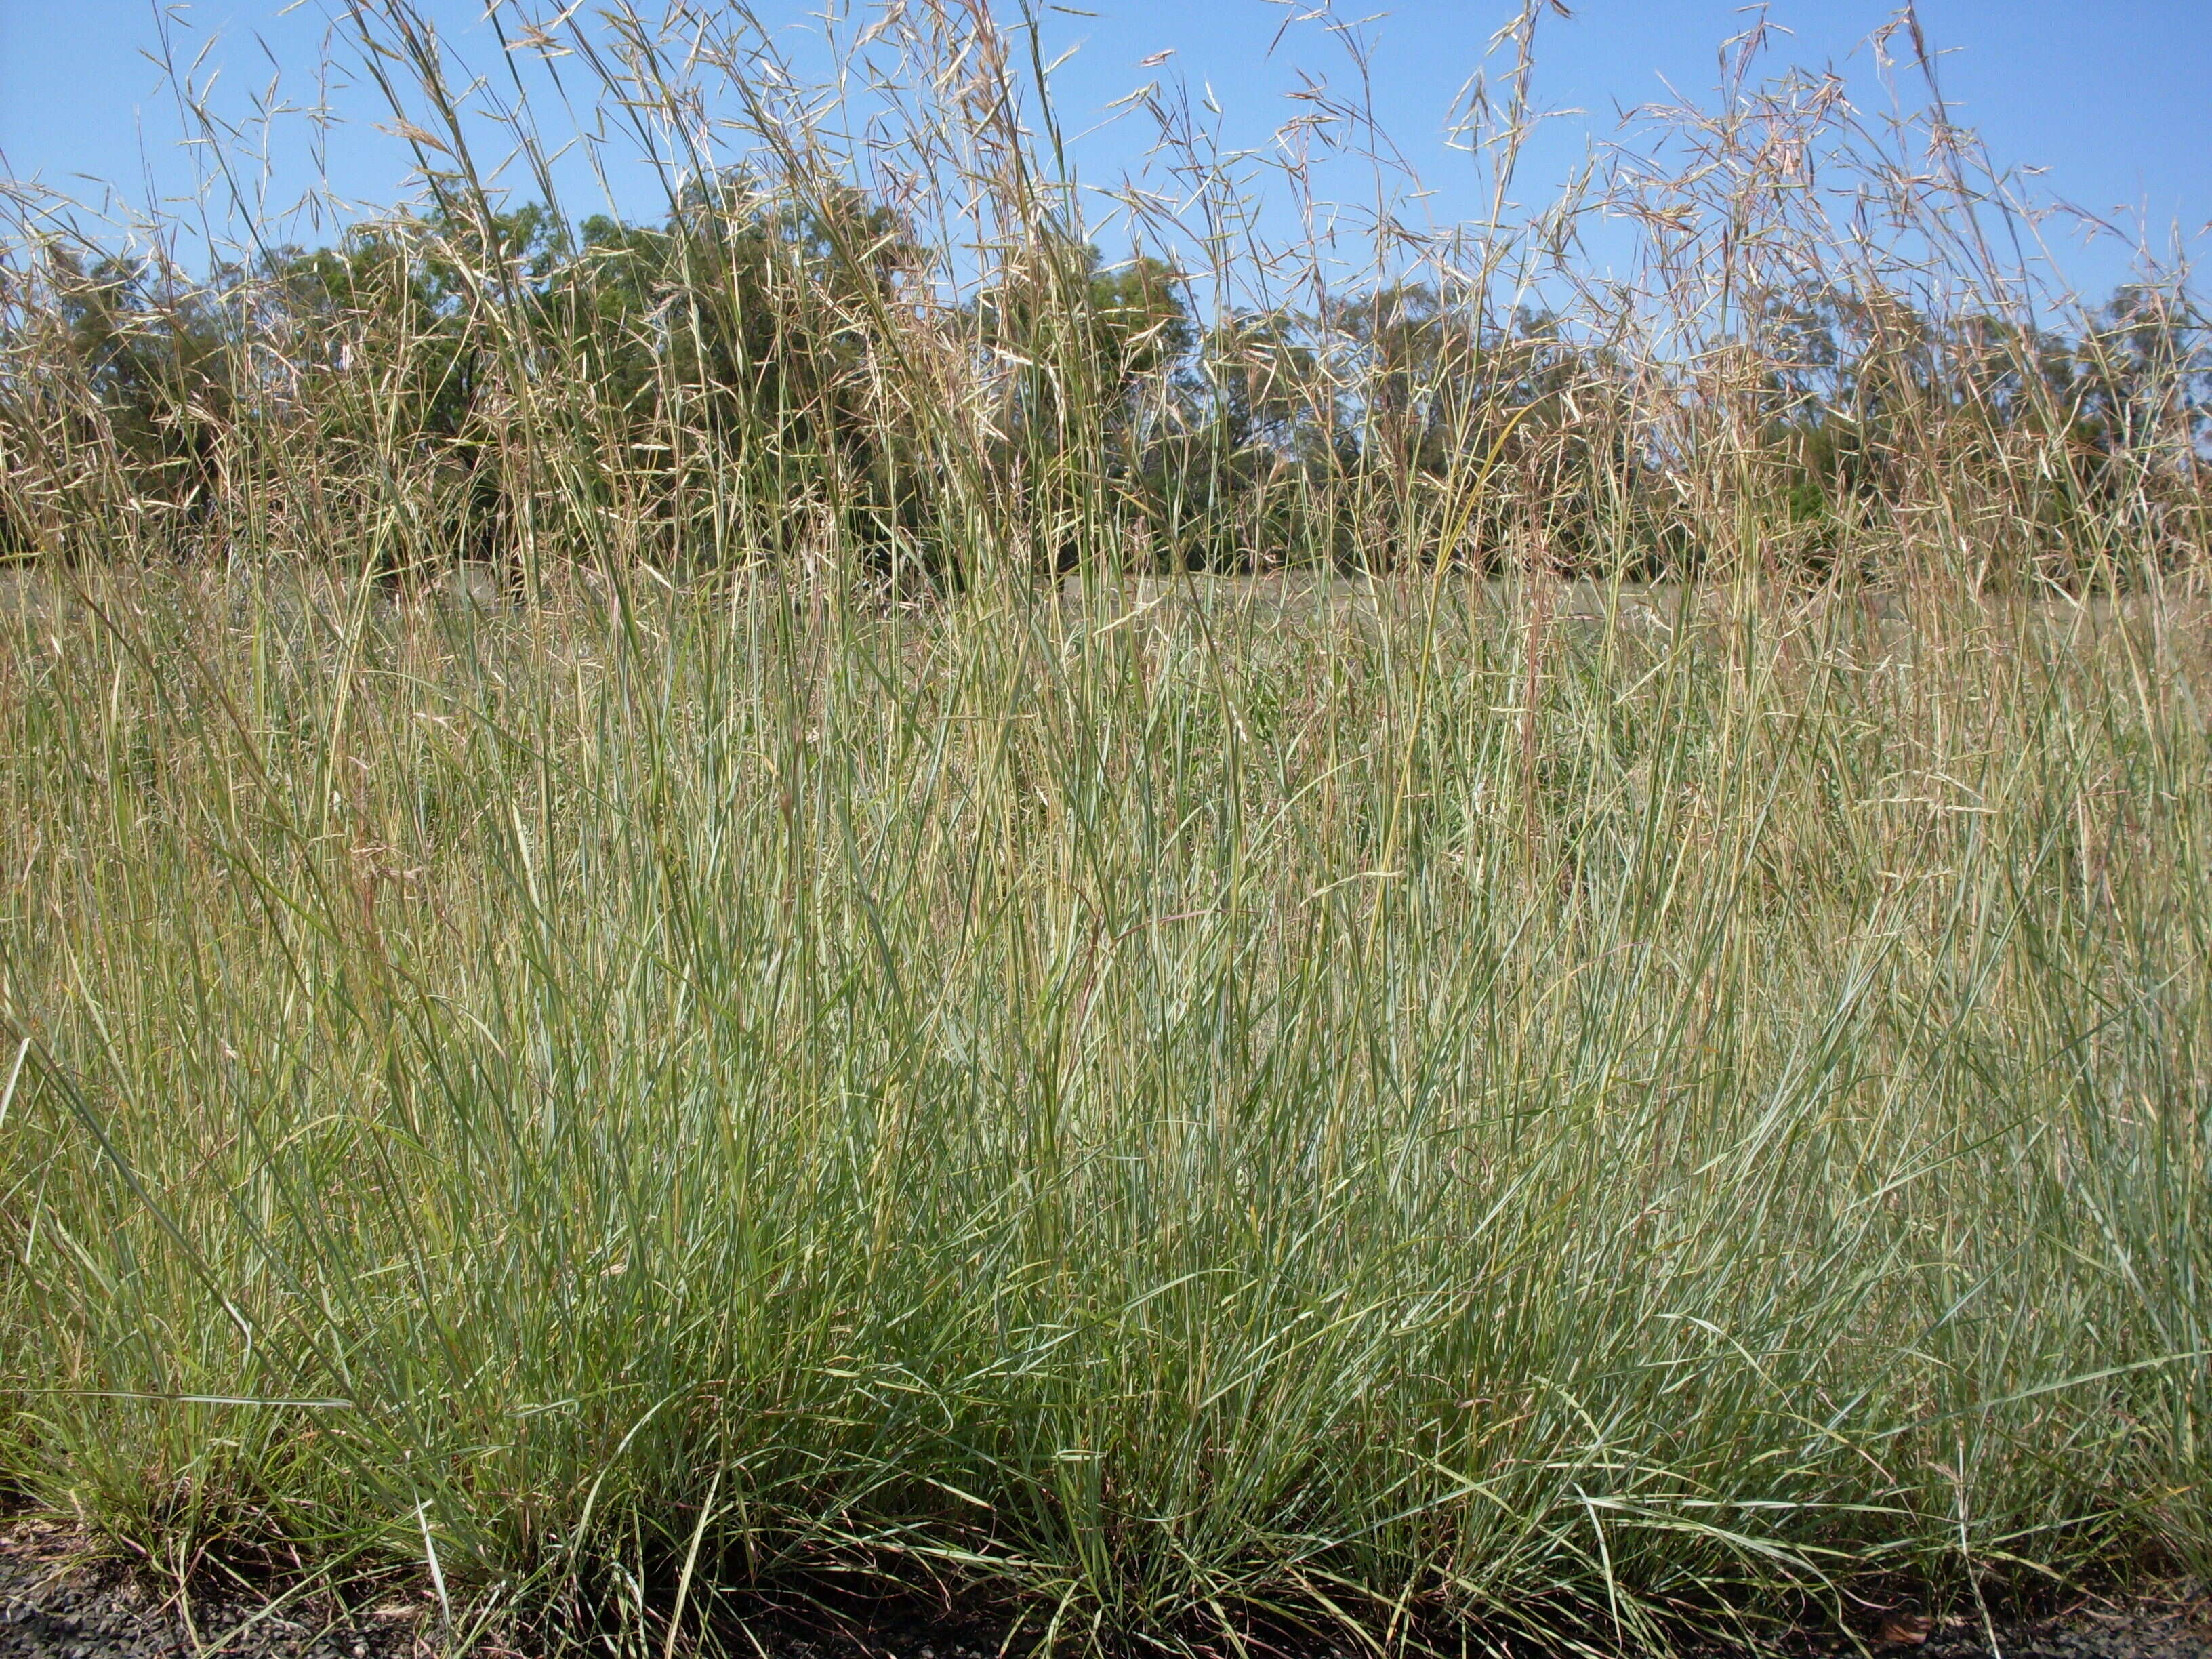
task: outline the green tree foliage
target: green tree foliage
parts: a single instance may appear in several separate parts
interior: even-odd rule
[[[898,512],[897,465],[865,405],[866,337],[913,257],[891,215],[852,192],[807,205],[769,199],[737,173],[685,191],[659,228],[593,216],[574,229],[537,204],[473,216],[432,212],[356,230],[336,249],[282,255],[266,275],[286,321],[287,358],[301,370],[298,407],[331,447],[367,451],[389,472],[420,474],[438,505],[431,521],[465,557],[506,558],[525,520],[561,517],[588,541],[594,513],[615,505],[648,509],[666,542],[702,529],[681,511],[684,482],[704,471],[773,481],[750,529],[766,538],[793,523],[795,502],[825,506],[880,539]]]
[[[1141,255],[1110,267],[1097,246],[1055,232],[1005,259],[969,312],[981,377],[994,389],[992,425],[999,435],[988,460],[992,487],[1030,501],[1037,526],[1035,557],[1058,572],[1070,570],[1086,551],[1073,528],[1144,520],[1152,508],[1147,495],[1162,453],[1175,447],[1190,417],[1189,359],[1196,337],[1180,272],[1161,259]]]
[[[541,204],[434,208],[363,224],[324,250],[281,249],[194,285],[155,261],[50,252],[8,272],[0,435],[9,452],[0,552],[29,552],[101,501],[190,545],[216,545],[289,490],[292,541],[337,543],[366,521],[384,567],[395,572],[467,557],[520,568],[530,548],[696,565],[839,547],[878,567],[944,573],[997,523],[1040,568],[1065,572],[1087,557],[1200,568],[1417,564],[1443,556],[1485,566],[1653,574],[1695,568],[1717,532],[1683,497],[1685,477],[1713,477],[1716,440],[1729,444],[1729,512],[1819,574],[1846,542],[1948,478],[1996,490],[2055,570],[2094,532],[2172,538],[2161,501],[2198,479],[2212,406],[2203,319],[2172,292],[2125,289],[2074,338],[1986,314],[1930,316],[1888,295],[1820,286],[1754,302],[1734,351],[1751,368],[1714,392],[1685,367],[1671,426],[1650,390],[1656,367],[1536,307],[1496,314],[1483,296],[1401,280],[1316,311],[1252,310],[1200,325],[1182,273],[1156,256],[1109,260],[1077,236],[1044,232],[1004,252],[963,311],[933,301],[930,262],[895,210],[853,186],[775,186],[736,170],[685,185],[658,225],[595,216],[574,226]]]
[[[755,504],[763,533],[791,521],[793,503],[808,502],[878,550],[917,528],[911,454],[903,451],[896,425],[872,400],[872,357],[919,254],[891,210],[848,188],[810,201],[772,197],[740,173],[684,191],[663,227],[635,227],[600,216],[584,222],[580,256],[565,267],[546,294],[561,361],[592,388],[611,455],[669,457],[662,470],[672,482],[702,464],[770,483],[767,495]]]
[[[76,502],[96,495],[141,514],[196,521],[204,518],[222,483],[225,436],[235,424],[234,387],[227,363],[232,323],[206,288],[189,283],[169,264],[150,258],[114,255],[91,258],[67,246],[48,246],[33,270],[0,290],[0,315],[7,328],[0,355],[0,555],[18,556],[37,550]],[[43,473],[43,490],[27,486]]]

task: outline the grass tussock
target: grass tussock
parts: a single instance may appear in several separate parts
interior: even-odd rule
[[[1850,1608],[1900,1577],[1954,1601],[2144,1571],[2209,1573],[2212,805],[2198,345],[2185,293],[2144,288],[2066,337],[2034,326],[1974,227],[1997,210],[1948,124],[1871,124],[1825,83],[1735,78],[1588,198],[1647,213],[1642,287],[1601,286],[1545,264],[1576,212],[1419,246],[1390,231],[1364,287],[1284,304],[1292,251],[1218,235],[1215,313],[1164,258],[1103,266],[1026,129],[1018,52],[983,21],[911,7],[851,50],[875,122],[848,148],[762,65],[763,39],[683,15],[684,54],[625,15],[561,34],[671,184],[658,226],[505,206],[466,158],[478,96],[397,0],[354,15],[426,159],[425,201],[319,253],[267,250],[186,290],[158,264],[98,264],[26,204],[0,272],[0,526],[15,557],[0,615],[0,1479],[184,1576],[211,1559],[344,1575],[416,1564],[459,1639],[483,1619],[665,1656],[747,1596],[893,1590],[988,1609],[1030,1642],[1218,1651],[1314,1638],[1379,1651],[1524,1638],[1622,1650]],[[1535,10],[1504,36],[1512,98],[1477,135],[1503,212],[1524,118]],[[689,75],[750,135],[742,165],[683,149]],[[1817,189],[1816,162],[1891,200],[1883,243]],[[1885,172],[1881,146],[1923,142],[1942,165]]]
[[[8,1013],[30,1048],[6,1123],[10,1466],[28,1488],[159,1553],[247,1534],[423,1558],[471,1589],[573,1575],[610,1596],[698,1550],[720,1589],[843,1571],[984,1587],[1068,1634],[1131,1635],[1325,1613],[1398,1638],[1449,1615],[1617,1635],[1888,1569],[1963,1584],[1985,1572],[2205,1561],[2207,755],[2202,629],[2016,611],[1946,638],[1844,609],[1533,627],[1462,586],[1407,617],[968,606],[920,617],[806,611],[776,594],[636,593],[504,616],[323,589],[134,583],[16,609],[3,647]]]

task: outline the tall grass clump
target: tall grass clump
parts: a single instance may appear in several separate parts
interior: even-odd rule
[[[421,198],[314,252],[261,241],[204,275],[106,244],[23,191],[0,274],[0,1480],[188,1581],[213,1561],[312,1577],[419,1572],[453,1643],[486,1622],[640,1654],[733,1636],[726,1613],[889,1593],[991,1617],[1022,1644],[1216,1652],[1315,1640],[1383,1653],[1540,1640],[1611,1652],[1839,1618],[1904,1586],[1975,1613],[2037,1586],[2209,1572],[2212,836],[2200,329],[2185,287],[2148,283],[2069,322],[1987,248],[2033,227],[1942,113],[1873,120],[1831,80],[1760,79],[1744,41],[1716,108],[1660,111],[1553,212],[1509,224],[1538,9],[1505,31],[1500,95],[1468,112],[1492,222],[1427,239],[1385,222],[1364,271],[1263,239],[1246,176],[1152,93],[1185,213],[1133,185],[1122,204],[1146,253],[1105,264],[1079,217],[1026,37],[964,9],[896,8],[849,44],[842,103],[808,93],[739,10],[500,17],[667,185],[658,222],[570,214],[527,99],[495,106],[402,0],[349,14],[422,170]],[[1642,227],[1642,264],[1602,286],[1561,252],[1601,210]],[[513,148],[534,200],[478,167],[489,136]]]

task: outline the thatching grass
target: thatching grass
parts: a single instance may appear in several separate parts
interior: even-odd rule
[[[747,1594],[895,1589],[991,1610],[1031,1640],[1218,1650],[1304,1632],[1379,1647],[1527,1636],[1618,1649],[1851,1609],[1850,1592],[1911,1579],[1956,1607],[2042,1583],[2208,1570],[2212,805],[2200,485],[2185,354],[2100,403],[2017,373],[2001,398],[1948,347],[1812,416],[1679,263],[1539,386],[1490,373],[1499,337],[1443,328],[1418,364],[1269,337],[1296,393],[1231,447],[1159,345],[1173,317],[1075,258],[1003,103],[998,36],[933,37],[917,22],[900,44],[943,70],[928,114],[1000,229],[971,294],[918,253],[863,282],[834,156],[758,109],[767,199],[814,202],[827,246],[690,270],[741,317],[771,316],[775,374],[635,334],[629,367],[465,264],[442,299],[369,306],[366,262],[308,312],[349,345],[307,360],[242,327],[188,371],[155,312],[98,337],[35,249],[11,264],[8,507],[24,562],[0,611],[0,1477],[175,1571],[252,1559],[335,1576],[416,1564],[451,1617],[662,1652]],[[458,162],[381,258],[451,254],[490,210]],[[480,395],[443,426],[411,374],[469,351]],[[171,369],[116,369],[118,339],[163,343]],[[654,317],[708,316],[664,264]],[[1254,582],[1188,568],[1306,567]]]

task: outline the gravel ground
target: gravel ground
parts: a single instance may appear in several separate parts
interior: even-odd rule
[[[2004,1659],[2206,1659],[2212,1655],[2212,1626],[2181,1609],[2160,1604],[2144,1604],[2131,1607],[2081,1610],[2063,1617],[1998,1632],[1997,1650]],[[1927,1656],[1927,1659],[1986,1659],[1992,1650],[1987,1635],[1978,1629],[1937,1632],[1923,1646],[1895,1651]]]
[[[428,1598],[398,1589],[349,1608],[328,1596],[275,1602],[210,1595],[183,1601],[154,1588],[146,1574],[88,1555],[64,1530],[34,1522],[0,1522],[0,1659],[438,1659]],[[1954,1620],[1937,1625],[1902,1614],[1866,1634],[1875,1659],[2212,1659],[2212,1603],[2200,1596],[2189,1604],[2149,1598],[2087,1605],[2052,1618],[1997,1628],[1996,1646],[1976,1620]],[[860,1640],[801,1634],[785,1624],[756,1630],[732,1646],[755,1648],[763,1659],[992,1659],[993,1644],[963,1630],[937,1630],[900,1620]],[[1803,1659],[1855,1653],[1848,1647],[1810,1641],[1791,1645]],[[485,1644],[476,1659],[527,1659],[496,1644]]]
[[[114,1561],[89,1559],[66,1532],[31,1522],[0,1524],[0,1659],[431,1659],[424,1610],[402,1599],[348,1610],[325,1599],[254,1602],[240,1595],[194,1597],[188,1602],[154,1589],[148,1576]]]

